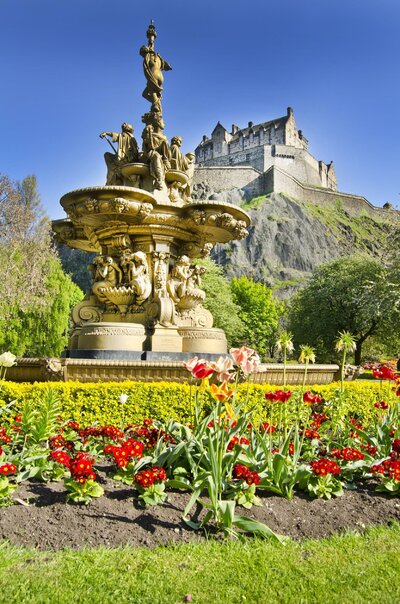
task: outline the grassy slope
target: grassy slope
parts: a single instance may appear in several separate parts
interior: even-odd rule
[[[259,604],[278,603],[354,603],[369,602],[394,603],[400,601],[400,525],[370,529],[363,535],[349,534],[318,541],[291,542],[285,546],[250,540],[243,543],[222,543],[189,544],[151,550],[125,548],[113,550],[104,549],[53,553],[40,553],[30,550],[17,549],[6,544],[0,547],[0,602],[37,603],[107,603],[111,602],[148,604],[184,602],[186,594],[192,594],[192,603],[255,603]]]
[[[366,253],[371,255],[371,249],[381,249],[384,240],[389,237],[399,218],[397,214],[390,214],[386,221],[379,214],[372,216],[366,212],[358,216],[350,216],[345,210],[339,200],[330,206],[322,206],[307,202],[302,202],[282,193],[282,197],[288,197],[306,209],[309,214],[327,227],[333,237],[338,241],[339,245],[349,245],[349,233],[353,240],[354,252]],[[242,203],[241,206],[244,210],[257,209],[261,206],[268,197],[268,195],[262,195]],[[282,216],[271,216],[271,220],[284,221],[288,217]],[[372,253],[375,257],[377,253]]]

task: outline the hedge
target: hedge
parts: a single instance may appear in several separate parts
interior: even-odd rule
[[[0,382],[0,411],[2,406],[13,401],[12,416],[18,413],[24,401],[28,400],[34,403],[40,402],[46,389],[51,388],[58,394],[61,402],[63,417],[87,425],[97,422],[103,424],[120,423],[123,416],[126,423],[137,423],[148,417],[160,420],[167,420],[173,418],[180,421],[190,421],[193,412],[195,387],[189,384],[162,382],[150,383],[126,381],[122,382],[89,383],[71,382],[36,383],[32,384],[8,382]],[[378,412],[373,405],[375,401],[386,400],[390,394],[390,385],[386,383],[357,381],[345,383],[345,389],[340,404],[343,414],[354,416],[368,423]],[[264,392],[280,389],[276,386],[267,385],[240,384],[238,394],[238,400],[246,401],[246,408],[254,410],[253,421],[268,420],[276,421],[277,412],[279,405],[265,401]],[[307,389],[321,394],[325,400],[339,404],[339,383],[327,385],[307,386]],[[213,404],[207,393],[202,393],[201,398],[204,405]],[[119,400],[121,394],[129,395],[123,409]],[[301,387],[293,387],[292,392],[300,391]]]

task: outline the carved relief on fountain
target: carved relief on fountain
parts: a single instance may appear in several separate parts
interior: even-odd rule
[[[201,286],[201,279],[206,271],[205,267],[192,264],[187,255],[178,256],[170,266],[171,256],[169,252],[154,251],[147,254],[143,251],[134,251],[130,248],[123,248],[118,257],[98,255],[88,267],[92,275],[93,282],[91,290],[86,299],[74,308],[72,316],[76,329],[88,323],[107,321],[121,321],[141,324],[148,327],[157,323],[182,327],[202,327],[211,328],[213,323],[212,315],[203,305],[206,295]]]

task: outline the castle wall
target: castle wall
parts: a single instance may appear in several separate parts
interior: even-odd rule
[[[240,151],[226,155],[222,155],[201,163],[201,167],[224,166],[239,166],[246,168],[254,168],[260,172],[265,171],[265,159],[264,146],[248,147],[246,146]]]
[[[312,186],[304,184],[288,174],[275,167],[273,167],[264,174],[264,191],[268,193],[275,192],[285,194],[298,200],[312,203],[319,206],[330,207],[336,204],[340,203],[344,209],[351,215],[356,216],[367,213],[387,216],[387,210],[373,206],[365,197],[326,189],[315,188]]]
[[[350,215],[357,216],[367,213],[375,216],[380,215],[387,217],[388,210],[373,206],[365,197],[341,192],[335,190],[318,188],[304,183],[284,171],[276,165],[272,165],[265,173],[261,173],[253,168],[248,166],[195,167],[193,185],[207,184],[210,190],[216,193],[233,191],[238,189],[244,191],[248,199],[273,192],[285,194],[300,201],[309,202],[319,206],[331,207],[339,203]]]
[[[264,191],[264,176],[258,171],[250,166],[212,167],[196,167],[192,183],[194,186],[203,183],[208,183],[214,192],[229,191],[235,189],[245,190],[248,198],[260,196]]]
[[[264,171],[268,170],[271,166],[275,166],[288,173],[302,182],[318,186],[323,186],[320,173],[319,162],[310,154],[305,150],[286,145],[276,145],[273,147],[265,147],[265,154]]]
[[[329,181],[327,176],[328,168],[323,162],[319,162],[305,149],[282,144],[259,144],[249,137],[249,141],[240,137],[243,147],[239,150],[232,153],[232,149],[238,147],[224,141],[222,134],[218,132],[218,142],[213,143],[215,151],[213,157],[210,157],[210,147],[206,147],[203,151],[208,159],[201,160],[200,167],[223,167],[233,166],[252,167],[261,172],[268,170],[271,166],[275,166],[287,172],[302,182],[318,186],[324,186],[336,189],[336,182]],[[229,144],[229,154],[224,151]]]

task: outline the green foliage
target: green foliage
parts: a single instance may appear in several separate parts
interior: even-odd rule
[[[241,204],[241,208],[246,211],[252,209],[257,209],[266,199],[266,195],[260,195],[262,196],[257,196],[247,201],[245,201]]]
[[[193,386],[187,384],[159,382],[155,383],[128,382],[101,383],[55,382],[51,384],[51,388],[60,400],[61,416],[76,421],[85,426],[95,423],[120,425],[124,418],[124,423],[141,422],[146,416],[166,422],[172,418],[180,422],[191,421],[193,417]],[[378,381],[364,380],[366,381],[345,382],[343,395],[340,391],[340,383],[308,386],[312,391],[323,396],[325,400],[336,399],[340,394],[341,411],[345,417],[356,417],[365,425],[371,424],[378,412],[373,403],[388,396]],[[32,401],[33,410],[39,408],[49,387],[47,383],[21,384],[3,381],[0,392],[0,407],[15,400],[15,404],[9,410],[9,414],[1,416],[3,423],[22,410],[25,401]],[[238,387],[238,402],[244,402],[248,398],[248,408],[253,410],[252,421],[257,422],[267,420],[271,423],[277,423],[281,406],[264,400],[264,392],[277,390],[282,387],[271,385],[243,384]],[[204,406],[216,405],[205,392],[200,399]],[[120,394],[126,394],[130,397],[123,406],[119,401]],[[295,396],[302,386],[290,387]]]
[[[240,342],[244,330],[244,326],[240,317],[240,310],[233,298],[229,280],[223,275],[223,268],[210,259],[196,259],[193,263],[199,265],[205,266],[208,270],[202,278],[202,287],[206,293],[206,298],[203,305],[211,312],[214,318],[214,327],[220,328],[224,330],[228,341],[228,346],[235,345]]]
[[[245,276],[232,279],[231,287],[234,301],[240,307],[239,316],[245,326],[244,335],[244,343],[255,348],[262,357],[263,357],[274,348],[277,337],[279,325],[279,318],[283,315],[284,309],[284,304],[273,297],[272,290],[262,283],[255,282]]]
[[[7,476],[0,475],[0,508],[4,507],[8,507],[14,504],[11,496],[13,492],[17,489],[17,485],[9,480]]]
[[[374,216],[368,214],[364,214],[357,216],[350,215],[344,208],[341,200],[337,199],[333,205],[325,206],[304,202],[310,214],[314,216],[328,228],[332,236],[337,240],[339,245],[345,246],[350,240],[359,252],[371,255],[371,250],[382,248],[382,237],[391,237],[393,230],[393,225],[388,222],[383,220],[380,215]]]
[[[35,176],[26,177],[21,183],[13,183],[6,177],[0,177],[0,261],[2,268],[2,294],[0,298],[0,349],[10,349],[17,355],[38,356],[58,356],[66,344],[67,339],[68,319],[71,306],[82,298],[82,293],[63,272],[51,241],[51,227],[49,219],[45,216],[41,205]]]
[[[104,493],[104,489],[95,480],[89,479],[82,483],[77,482],[72,479],[65,479],[64,484],[67,491],[67,502],[80,504],[81,503],[87,505],[91,502],[92,498],[96,498],[101,497]]]
[[[329,499],[343,495],[343,488],[341,482],[336,478],[330,474],[325,475],[327,476],[310,476],[308,480],[307,485],[308,492],[311,496]]]
[[[43,392],[43,396],[38,406],[34,406],[30,399],[25,400],[22,410],[21,427],[21,434],[26,444],[38,444],[47,440],[50,436],[54,434],[58,423],[57,419],[61,410],[60,400],[56,394],[52,389],[47,389]]]
[[[58,245],[57,250],[64,272],[69,275],[74,283],[84,292],[88,291],[91,287],[92,283],[92,279],[87,267],[87,266],[91,264],[95,255],[94,253],[90,253],[83,250],[74,249],[64,245]]]
[[[49,356],[59,356],[67,343],[68,335],[68,325],[71,308],[83,298],[83,293],[62,270],[59,260],[54,257],[50,257],[48,265],[48,274],[46,278],[46,291],[43,297],[46,305],[34,305],[25,311],[19,308],[15,308],[11,316],[7,319],[0,317],[0,349],[9,349],[19,356],[23,355],[32,357]]]
[[[292,300],[289,311],[289,324],[297,345],[304,342],[315,347],[319,360],[331,360],[334,355],[335,340],[339,332],[347,331],[353,333],[356,343],[355,361],[358,365],[361,361],[362,343],[372,335],[384,337],[390,329],[392,334],[400,324],[400,316],[396,301],[398,297],[398,287],[393,285],[386,269],[378,261],[364,257],[347,257],[325,264],[316,269],[308,285],[298,292]]]

